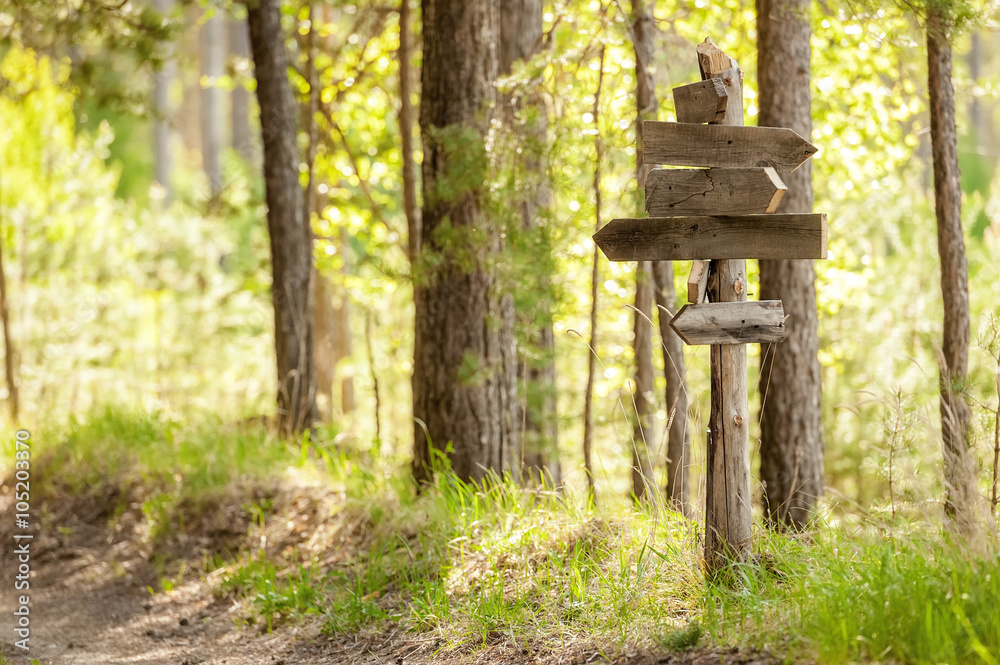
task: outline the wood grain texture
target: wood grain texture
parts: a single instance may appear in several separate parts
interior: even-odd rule
[[[725,117],[728,104],[728,94],[724,83],[722,79],[715,78],[675,88],[672,91],[678,123],[700,123],[721,122]]]
[[[781,301],[749,301],[745,302],[723,302],[685,305],[669,323],[687,345],[766,343],[780,341],[785,337],[784,313]]]
[[[747,357],[745,344],[732,345],[711,345],[710,353],[711,398],[706,468],[705,546],[705,568],[710,575],[731,561],[741,561],[749,557],[752,534],[752,520],[750,482],[749,414],[747,390]],[[699,64],[703,78],[724,77],[732,86],[725,124],[742,126],[742,74],[736,62],[707,40],[697,48]],[[746,263],[744,259],[711,261],[708,296],[715,303],[746,301]],[[717,129],[741,129],[737,127],[718,127]],[[738,104],[739,114],[734,112]]]
[[[741,213],[774,213],[786,190],[784,183],[772,167],[746,169],[658,169],[650,172],[646,180],[645,192],[647,212],[652,216],[661,217],[679,215],[707,215]]]
[[[696,304],[704,301],[708,284],[709,268],[709,260],[693,260],[691,270],[687,282],[687,294],[688,302]]]
[[[827,227],[825,214],[762,214],[758,215],[728,215],[614,219],[594,235],[594,240],[610,261],[615,261],[722,259],[825,259],[827,251]]]
[[[773,167],[779,174],[793,171],[817,152],[817,148],[789,128],[731,126],[645,121],[643,125],[643,163],[681,166],[729,168]],[[727,112],[727,118],[732,111],[731,107]]]

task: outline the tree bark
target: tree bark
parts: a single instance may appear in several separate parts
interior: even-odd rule
[[[687,396],[684,384],[685,370],[682,341],[668,324],[676,308],[676,296],[673,284],[673,267],[671,262],[658,261],[651,264],[653,293],[657,309],[657,319],[663,347],[664,373],[666,384],[666,404],[669,425],[667,435],[666,467],[667,473],[666,492],[668,503],[687,514],[688,510],[687,481],[689,438],[687,427]],[[632,6],[634,39],[633,43],[636,61],[637,97],[637,188],[640,198],[639,210],[644,209],[642,202],[646,178],[652,167],[642,164],[642,120],[656,120],[657,104],[652,69],[656,27],[652,13],[643,0],[633,0]],[[653,387],[650,378],[650,394]],[[652,378],[652,367],[648,371]]]
[[[808,522],[823,491],[823,445],[821,414],[821,376],[818,355],[819,339],[814,263],[809,260],[760,260],[760,300],[781,300],[787,317],[787,336],[782,343],[762,346],[760,384],[762,395],[761,418],[761,479],[764,486],[764,509],[767,522],[774,528],[802,529]],[[788,127],[807,139],[811,136],[810,47],[809,0],[757,0],[759,126]],[[807,161],[794,172],[780,176],[788,187],[777,212],[812,212],[811,161]]]
[[[509,133],[520,133],[515,142],[523,149],[516,157],[517,178],[528,185],[522,199],[514,203],[520,214],[520,230],[517,234],[530,266],[522,266],[522,273],[528,281],[523,287],[533,295],[517,312],[519,326],[526,330],[527,343],[518,362],[518,375],[522,397],[523,456],[522,471],[526,482],[536,485],[543,483],[558,486],[561,482],[561,469],[558,451],[558,426],[556,408],[554,331],[552,325],[552,290],[550,277],[542,267],[550,263],[550,248],[547,231],[538,219],[540,210],[547,206],[548,190],[544,181],[545,169],[540,147],[544,145],[547,125],[543,107],[536,95],[524,97],[504,96],[501,100],[503,122]],[[510,75],[518,62],[530,59],[541,45],[543,32],[543,4],[541,0],[501,0],[500,70],[502,75]],[[534,105],[540,110],[531,124],[519,122],[518,113]]]
[[[408,232],[408,255],[412,263],[419,252],[421,243],[420,218],[416,192],[417,180],[413,152],[413,136],[412,69],[411,60],[413,49],[412,15],[411,0],[401,0],[399,20],[400,35],[397,56],[399,64],[400,106],[398,117],[401,139],[402,161],[403,200]]]
[[[314,360],[313,356],[314,330],[311,280],[313,275],[312,233],[304,213],[303,191],[299,182],[300,157],[296,143],[296,108],[288,76],[288,60],[281,23],[280,0],[259,0],[248,5],[248,15],[251,47],[254,61],[264,149],[263,163],[273,275],[272,296],[275,318],[275,341],[279,389],[277,398],[279,431],[286,434],[302,431],[316,421]]]
[[[926,25],[928,61],[928,78],[937,234],[944,308],[943,343],[940,358],[940,404],[946,496],[945,511],[953,528],[966,535],[973,535],[977,529],[977,495],[975,474],[971,452],[971,413],[964,394],[969,351],[970,327],[968,272],[961,217],[961,194],[952,67],[951,28],[948,19],[936,4],[929,7]]]
[[[243,84],[242,65],[250,56],[248,28],[245,19],[231,19],[229,23],[229,49],[233,64],[233,75],[236,80],[236,84],[231,93],[231,108],[232,146],[243,158],[249,164],[255,163],[256,157],[250,125],[250,94]]]
[[[676,314],[677,300],[673,282],[674,276],[672,261],[658,261],[653,263],[654,297],[657,308],[657,319],[663,345],[664,371],[666,380],[665,401],[668,420],[666,463],[667,475],[665,493],[670,506],[687,516],[691,515],[688,483],[689,471],[690,431],[688,425],[688,397],[686,387],[686,366],[683,351],[683,342],[669,324],[673,314]]]
[[[217,85],[224,72],[225,49],[226,45],[223,19],[218,10],[209,10],[216,12],[203,24],[201,32],[201,61],[203,82],[201,89],[202,149],[203,167],[209,182],[211,195],[214,199],[221,193],[223,184],[221,158],[221,152],[224,141],[224,124],[221,106],[222,91]]]
[[[592,457],[594,422],[593,424],[593,394],[596,376],[598,313],[598,295],[600,274],[599,265],[599,249],[595,243],[592,260],[591,289],[590,297],[591,305],[589,322],[588,369],[584,398],[584,423],[583,448],[584,465],[588,483],[588,491],[590,502],[596,507],[597,501],[595,477]],[[594,133],[595,153],[593,187],[595,198],[595,231],[600,232],[602,225],[602,190],[601,186],[603,155],[603,146],[598,128]],[[599,128],[601,94],[603,84],[606,49],[606,45],[601,44],[598,77],[592,112],[594,127]]]
[[[164,189],[164,205],[169,206],[173,199],[173,192],[170,180],[170,174],[172,167],[171,144],[171,108],[169,91],[176,72],[176,62],[171,58],[167,58],[164,62],[161,70],[154,75],[153,105],[154,161],[154,181]],[[155,0],[154,9],[165,16],[173,11],[173,0]]]
[[[17,382],[14,372],[14,360],[15,352],[9,315],[9,305],[7,296],[6,279],[3,261],[2,246],[2,233],[0,233],[0,318],[3,326],[5,375],[8,392],[8,402],[11,414],[12,422],[16,424],[19,418],[19,400]]]
[[[651,312],[653,299],[652,266],[649,261],[637,263],[636,274],[636,287],[633,317],[633,344],[635,368],[634,373],[635,387],[633,396],[635,415],[633,430],[631,480],[631,491],[636,500],[652,498],[657,491],[648,449],[655,445],[651,424],[651,418],[653,385]]]
[[[433,449],[448,456],[453,472],[463,480],[481,482],[491,472],[516,474],[520,456],[518,432],[514,416],[516,405],[516,364],[513,334],[513,304],[510,296],[499,293],[493,263],[503,249],[499,227],[482,212],[489,167],[485,144],[499,66],[499,0],[422,0],[424,52],[420,121],[423,143],[423,239],[415,271],[414,296],[416,306],[413,383],[415,450],[413,470],[418,483],[430,480],[434,469]]]

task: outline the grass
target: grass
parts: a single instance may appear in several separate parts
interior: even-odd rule
[[[994,542],[975,551],[950,540],[927,523],[885,522],[867,525],[819,523],[808,539],[758,532],[759,563],[735,565],[715,582],[702,579],[698,526],[675,513],[608,497],[597,512],[576,491],[528,491],[495,479],[485,486],[471,486],[442,471],[432,487],[418,496],[400,464],[368,458],[364,451],[319,440],[290,446],[260,431],[207,423],[189,426],[159,416],[111,409],[37,438],[39,455],[48,456],[38,497],[84,492],[90,484],[147,487],[144,518],[168,532],[202,496],[217,496],[220,488],[244,487],[248,477],[273,478],[290,468],[319,481],[282,504],[281,498],[244,501],[249,527],[241,555],[216,555],[210,564],[167,579],[172,587],[197,576],[213,580],[218,593],[240,600],[244,619],[269,631],[286,622],[318,620],[329,635],[381,630],[392,624],[412,633],[433,634],[450,646],[485,644],[501,636],[518,644],[563,642],[584,636],[611,648],[637,643],[678,651],[701,643],[740,644],[827,663],[875,662],[1000,664],[1000,611],[1000,562]],[[304,497],[319,493],[332,498],[312,522],[296,527]]]

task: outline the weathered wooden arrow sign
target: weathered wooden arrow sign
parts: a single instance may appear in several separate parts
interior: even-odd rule
[[[727,302],[685,305],[670,321],[670,325],[687,345],[714,345],[776,342],[784,340],[786,330],[784,324],[785,318],[781,301],[763,301]]]
[[[645,187],[646,210],[653,216],[663,217],[677,215],[704,214],[724,214],[740,211],[750,214],[774,212],[787,189],[775,170],[769,167],[746,169],[659,169],[651,171],[647,176]]]
[[[772,167],[779,173],[792,172],[819,150],[792,130],[785,128],[755,127],[645,121],[643,125],[643,160],[645,164],[659,164],[681,166],[731,168]]]
[[[603,227],[593,238],[610,261],[624,261],[717,259],[822,259],[827,255],[827,227],[825,214],[776,214],[697,216],[614,219]]]
[[[729,99],[723,79],[714,78],[678,87],[672,90],[678,123],[696,123],[721,122],[725,117]]]

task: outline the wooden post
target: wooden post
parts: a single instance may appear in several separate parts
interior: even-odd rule
[[[711,404],[707,453],[705,559],[708,573],[716,571],[729,561],[745,559],[749,555],[752,532],[750,483],[749,428],[746,345],[741,344],[711,346]],[[702,78],[706,80],[714,78],[723,79],[728,96],[724,125],[743,125],[742,74],[736,61],[707,39],[697,49]],[[708,294],[711,302],[741,302],[746,300],[746,260],[711,260]]]

